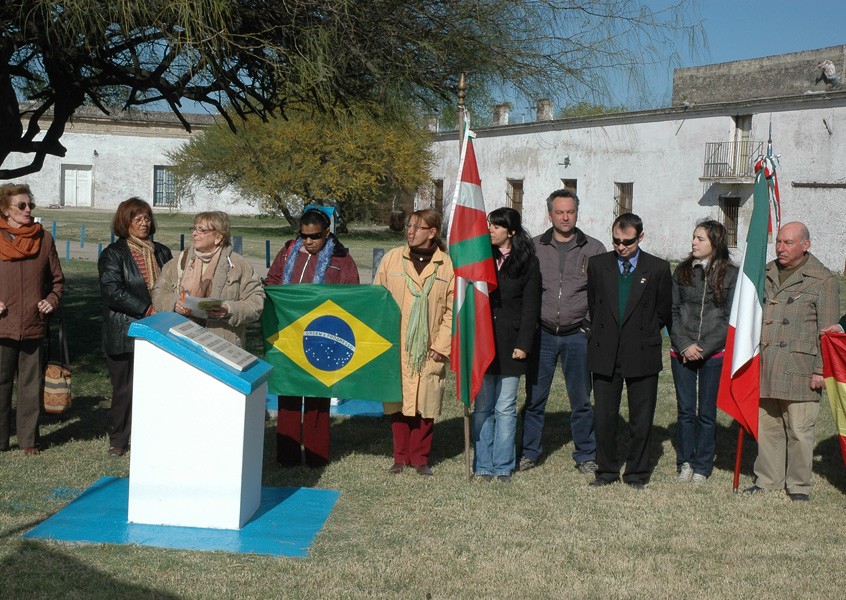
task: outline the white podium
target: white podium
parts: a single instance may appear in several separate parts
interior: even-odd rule
[[[184,322],[186,317],[172,313],[158,313],[132,324],[128,333],[135,339],[133,392],[132,439],[129,484],[128,521],[132,523],[239,530],[253,515],[260,503],[265,415],[266,382],[273,367],[260,360],[240,372],[188,342],[170,333],[169,329]]]

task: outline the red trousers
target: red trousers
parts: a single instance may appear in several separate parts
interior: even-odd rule
[[[394,457],[394,463],[405,465],[411,465],[415,467],[427,465],[431,449],[434,418],[422,418],[419,414],[412,417],[405,416],[400,411],[391,415],[391,426],[393,435]]]
[[[305,450],[305,463],[310,467],[322,467],[328,463],[330,448],[330,398],[322,398],[291,396],[278,396],[277,446],[277,462],[283,466],[296,466],[302,463],[302,446]]]

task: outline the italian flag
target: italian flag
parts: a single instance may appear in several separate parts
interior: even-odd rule
[[[837,334],[827,333],[822,336],[821,342],[823,357],[823,374],[835,424],[837,428],[840,448],[843,459],[846,465],[846,334]]]
[[[733,300],[717,402],[718,407],[738,421],[743,428],[757,440],[758,430],[758,416],[760,393],[760,348],[769,221],[770,190],[774,186],[775,168],[773,162],[767,159],[759,163],[754,186],[753,211],[746,239],[746,245]]]
[[[457,396],[468,408],[481,388],[483,377],[495,354],[495,346],[489,296],[489,291],[496,288],[497,282],[486,213],[472,140],[473,134],[469,129],[465,129],[464,143],[462,148],[458,179],[453,200],[448,239],[450,256],[454,265],[455,280],[450,368],[456,373]]]

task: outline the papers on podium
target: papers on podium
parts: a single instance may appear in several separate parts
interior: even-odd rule
[[[170,328],[169,332],[180,338],[185,340],[198,347],[208,354],[240,372],[247,368],[258,360],[254,355],[213,333],[205,328],[192,321],[188,320],[178,325]]]

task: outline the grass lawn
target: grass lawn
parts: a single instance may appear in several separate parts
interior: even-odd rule
[[[0,585],[4,598],[520,598],[840,597],[842,522],[846,477],[827,400],[821,405],[815,456],[815,486],[810,503],[794,503],[778,492],[761,496],[731,495],[736,429],[725,415],[719,414],[716,471],[704,486],[675,483],[675,397],[668,367],[661,376],[653,455],[656,465],[652,483],[642,493],[620,485],[589,490],[588,480],[574,469],[563,380],[557,376],[549,406],[544,444],[548,459],[536,469],[515,475],[513,485],[464,480],[462,417],[450,378],[443,414],[435,424],[432,479],[412,472],[390,477],[385,470],[392,463],[390,427],[383,419],[337,418],[332,422],[332,462],[324,470],[281,469],[275,465],[274,423],[266,423],[264,486],[306,486],[340,490],[341,497],[306,559],[277,559],[261,556],[169,550],[130,546],[82,545],[22,540],[19,536],[57,511],[101,476],[128,476],[129,457],[108,457],[107,422],[110,388],[99,344],[100,323],[95,264],[81,260],[64,265],[67,277],[66,308],[73,364],[75,403],[69,414],[43,419],[41,456],[25,457],[16,449],[0,454]],[[256,219],[243,225],[246,237],[288,239],[291,231]],[[400,237],[364,235],[343,237],[354,247],[396,246]],[[160,240],[187,227],[190,218],[178,215],[173,224],[160,217]],[[749,485],[755,445],[747,441],[742,486]],[[100,226],[89,220],[87,236],[101,227],[107,242],[109,214],[104,213]],[[259,349],[258,330],[251,331],[251,348]]]

